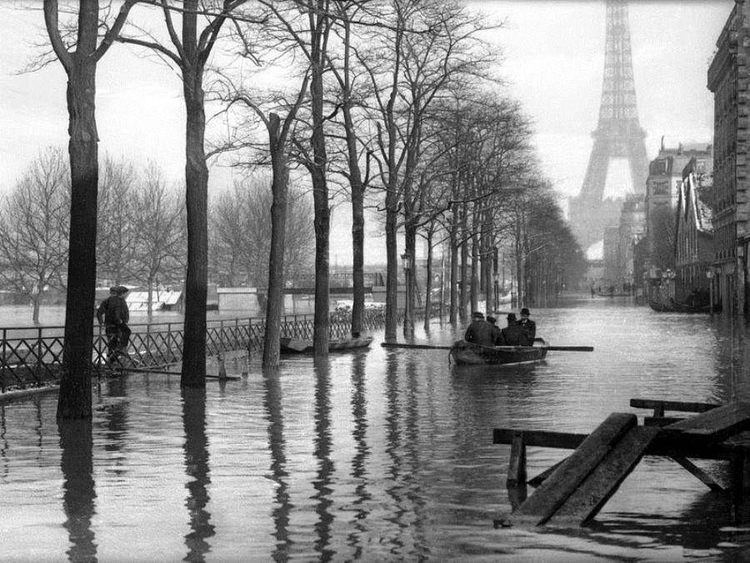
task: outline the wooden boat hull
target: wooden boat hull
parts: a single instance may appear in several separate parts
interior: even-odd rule
[[[691,313],[699,314],[700,313],[710,313],[712,308],[708,305],[695,307],[690,305],[673,301],[669,302],[665,302],[653,300],[649,300],[649,305],[651,309],[657,312],[668,312]],[[721,306],[714,304],[713,308],[714,312],[721,312]]]
[[[511,365],[532,363],[544,360],[548,351],[546,341],[538,339],[540,345],[528,346],[485,346],[469,343],[462,340],[455,343],[450,350],[450,356],[457,365]]]
[[[329,352],[333,352],[344,351],[369,347],[373,339],[371,336],[367,336],[354,339],[334,340],[329,340]],[[299,354],[312,353],[314,349],[312,341],[309,340],[295,339],[284,337],[280,339],[281,353]]]

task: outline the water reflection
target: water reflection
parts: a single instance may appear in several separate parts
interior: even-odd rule
[[[66,553],[71,561],[96,561],[97,551],[94,532],[91,528],[91,521],[95,511],[95,483],[92,475],[93,467],[92,445],[92,420],[59,420],[58,425],[61,453],[61,468],[63,476],[63,507],[66,519],[63,525],[67,531],[70,545]]]
[[[289,533],[289,527],[291,507],[288,479],[287,462],[281,399],[282,395],[279,370],[264,370],[263,374],[264,394],[264,407],[267,413],[269,446],[271,459],[271,474],[277,485],[274,497],[274,507],[272,511],[272,516],[274,523],[276,543],[272,556],[275,561],[287,561],[291,544]]]
[[[334,464],[331,455],[332,438],[331,433],[331,404],[330,363],[327,358],[316,359],[314,367],[315,377],[315,434],[313,455],[317,459],[318,469],[313,485],[316,492],[312,498],[317,501],[315,509],[318,516],[318,520],[315,526],[317,537],[314,547],[322,560],[330,560],[336,552],[330,547],[331,533],[331,528],[334,518],[330,508],[333,503],[331,486]]]
[[[714,401],[750,395],[746,329],[703,317],[667,316],[609,303],[574,310],[542,310],[536,313],[539,327],[552,344],[592,344],[594,353],[550,353],[546,363],[517,367],[450,368],[446,352],[381,349],[332,357],[332,362],[313,366],[312,358],[287,359],[277,374],[262,373],[255,362],[245,381],[181,392],[178,377],[135,376],[103,383],[92,431],[60,433],[54,423],[54,400],[24,401],[0,406],[0,480],[5,510],[0,510],[0,530],[4,530],[0,560],[47,560],[70,557],[110,559],[137,542],[139,557],[156,559],[285,561],[289,559],[394,560],[430,559],[545,560],[567,559],[672,560],[693,556],[718,558],[732,551],[731,542],[750,550],[750,533],[732,525],[728,499],[707,492],[694,477],[667,459],[646,457],[586,530],[493,530],[492,521],[510,510],[505,484],[510,447],[492,444],[492,427],[589,432],[612,412],[631,412],[630,397]],[[565,449],[529,448],[528,474],[533,477],[566,455]],[[436,344],[448,344],[455,334],[434,324],[430,338]]]
[[[206,553],[210,552],[210,545],[206,540],[215,534],[214,526],[210,522],[210,513],[206,510],[209,500],[207,487],[210,483],[208,440],[206,433],[206,389],[182,388],[183,426],[185,434],[184,453],[186,475],[193,479],[187,482],[188,495],[185,504],[188,510],[190,527],[192,531],[185,536],[185,542],[188,552],[184,560],[191,561],[204,561]]]
[[[104,445],[104,449],[110,461],[108,471],[121,478],[128,472],[126,456],[124,452],[127,442],[128,404],[126,397],[127,387],[126,378],[112,378],[107,381],[106,401],[98,410],[104,411],[103,422],[102,426],[106,441]]]
[[[366,354],[360,353],[353,358],[351,379],[352,385],[351,407],[352,411],[352,436],[354,440],[355,449],[351,465],[351,476],[355,483],[355,499],[353,503],[356,508],[355,517],[353,524],[354,528],[347,538],[348,545],[354,548],[353,559],[359,559],[363,554],[363,544],[360,538],[365,534],[365,522],[370,510],[367,503],[372,497],[368,490],[367,469],[367,461],[370,451],[367,442],[367,406],[365,373],[366,361]]]
[[[0,459],[2,462],[2,476],[4,480],[8,477],[9,472],[8,453],[7,455],[8,447],[8,442],[6,436],[6,417],[5,406],[0,405]]]
[[[389,353],[386,358],[385,387],[386,411],[385,417],[386,439],[386,453],[389,459],[387,473],[389,485],[385,491],[394,503],[385,519],[395,525],[394,537],[389,538],[392,545],[391,554],[401,557],[426,557],[429,552],[425,549],[423,503],[421,496],[419,476],[420,466],[419,460],[418,405],[418,384],[417,359],[412,355],[407,355],[403,373],[399,369],[401,356],[396,353]],[[402,390],[401,381],[405,384]]]

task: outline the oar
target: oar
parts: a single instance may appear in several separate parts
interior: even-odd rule
[[[594,346],[555,346],[549,345],[551,346],[547,346],[547,349],[553,351],[570,351],[589,352],[594,351]]]
[[[384,342],[380,346],[387,348],[427,349],[441,349],[450,350],[453,346],[430,345],[424,344],[393,343]],[[589,352],[595,349],[591,346],[553,346],[541,346],[546,348],[551,351],[570,351]]]
[[[384,342],[380,346],[387,348],[399,348],[422,349],[441,349],[450,350],[452,346],[431,345],[423,344],[394,343],[390,342]]]
[[[114,370],[118,370],[130,372],[143,373],[165,374],[170,375],[180,375],[180,372],[164,370],[143,368],[127,367],[115,367]],[[221,377],[217,375],[209,374],[204,375],[206,378],[215,379],[240,380],[242,377],[235,376],[231,376]]]

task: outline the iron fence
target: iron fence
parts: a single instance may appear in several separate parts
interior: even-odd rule
[[[0,327],[0,391],[4,392],[9,389],[22,389],[57,382],[61,372],[64,337],[64,327]],[[183,320],[178,322],[136,323],[129,325],[132,331],[128,348],[128,354],[135,364],[147,368],[158,368],[181,361],[183,342]],[[265,330],[265,320],[260,318],[208,319],[206,334],[207,355],[212,356],[222,353],[240,350],[258,351],[262,349]],[[309,340],[313,339],[314,315],[291,315],[282,318],[281,336]],[[94,337],[92,360],[92,368],[98,376],[106,370],[107,340],[103,327],[99,327]],[[332,313],[330,323],[330,338],[346,338],[352,329],[350,315],[342,313]],[[380,311],[366,311],[363,321],[365,329],[372,330],[384,326],[384,314]]]

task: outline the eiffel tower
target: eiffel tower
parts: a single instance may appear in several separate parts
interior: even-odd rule
[[[626,0],[606,0],[606,45],[602,95],[597,129],[592,133],[594,141],[582,188],[579,195],[570,199],[570,221],[580,245],[585,250],[592,244],[603,239],[605,228],[618,224],[621,209],[626,193],[618,194],[613,198],[604,198],[604,192],[610,160],[615,157],[628,158],[633,190],[636,194],[645,193],[645,182],[648,171],[648,163],[644,141],[645,133],[639,124],[633,75],[630,35]]]

